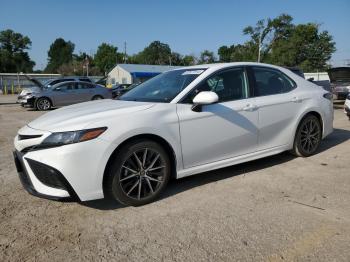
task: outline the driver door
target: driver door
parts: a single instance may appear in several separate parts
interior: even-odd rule
[[[198,85],[195,89],[191,91],[183,101],[177,104],[177,112],[179,120],[184,169],[196,166],[210,163],[246,154],[256,151],[258,144],[258,111],[255,105],[255,98],[249,98],[249,91],[247,74],[244,68],[233,68],[218,73],[208,78]],[[219,102],[214,104],[202,106],[201,112],[196,112],[191,110],[193,97],[201,91],[212,91],[217,93],[219,98]]]
[[[53,97],[54,105],[57,106],[63,106],[73,104],[76,98],[75,97],[75,83],[64,83],[60,85],[53,89]]]

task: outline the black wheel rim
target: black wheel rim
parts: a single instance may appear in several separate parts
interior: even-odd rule
[[[303,125],[301,128],[300,141],[300,145],[303,151],[307,153],[312,153],[316,150],[319,143],[320,137],[321,132],[319,124],[317,123],[315,119],[309,119],[303,123]]]
[[[140,200],[150,197],[158,192],[164,182],[166,173],[166,163],[164,159],[160,153],[153,149],[147,148],[143,148],[145,149],[137,150],[130,154],[123,164],[121,169],[119,182],[121,187],[123,191],[128,197],[133,199]]]

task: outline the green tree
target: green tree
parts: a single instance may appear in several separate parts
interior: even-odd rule
[[[57,38],[51,45],[48,52],[48,64],[45,70],[47,72],[53,73],[57,73],[58,68],[64,64],[67,64],[73,61],[73,53],[75,46],[72,42],[68,41],[66,41],[61,38]]]
[[[214,63],[216,59],[213,52],[212,52],[208,50],[203,50],[205,51],[201,52],[199,60],[199,63],[203,64]]]
[[[104,72],[105,74],[110,70],[118,63],[122,63],[123,61],[123,54],[117,52],[118,48],[115,46],[106,43],[102,43],[98,48],[96,53],[94,57],[94,62],[101,72]]]
[[[187,55],[185,56],[184,56],[182,60],[182,64],[185,66],[189,66],[197,64],[197,58],[193,55]]]
[[[285,66],[295,66],[300,67],[305,71],[323,70],[327,68],[327,62],[335,51],[335,44],[331,35],[326,31],[319,31],[319,25],[309,23],[296,25],[292,23],[293,19],[289,14],[283,14],[273,19],[270,18],[258,21],[255,26],[249,26],[243,29],[243,34],[251,36],[249,40],[243,44],[227,46],[222,46],[217,50],[221,61],[225,62],[232,61],[257,61],[259,56],[259,47],[260,49],[260,61],[263,62]]]
[[[256,45],[256,56],[258,61],[263,61],[268,59],[267,57],[271,49],[275,43],[281,39],[287,39],[294,27],[292,23],[293,18],[287,14],[282,14],[276,18],[272,19],[270,18],[259,20],[253,28],[253,26],[249,26],[243,29],[243,34],[251,36],[250,45]],[[260,53],[258,52],[260,48]]]
[[[0,72],[10,73],[19,72],[32,72],[35,64],[30,58],[28,54],[25,50],[29,49],[31,45],[31,41],[28,37],[23,35],[19,33],[16,33],[12,30],[8,29],[0,32]]]
[[[336,49],[331,35],[326,31],[319,32],[319,25],[311,23],[307,24],[301,24],[296,26],[291,34],[286,38],[276,43],[273,47],[271,55],[271,60],[274,64],[289,66],[297,66],[301,68],[306,72],[310,71],[323,70],[327,69],[327,63]]]
[[[134,61],[136,61],[136,63],[145,64],[164,65],[168,65],[170,61],[172,55],[171,50],[168,44],[162,43],[159,41],[153,41],[152,43],[134,57]]]

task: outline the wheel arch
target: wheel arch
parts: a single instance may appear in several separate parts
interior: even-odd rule
[[[112,161],[119,152],[122,147],[131,142],[138,140],[150,140],[156,142],[161,145],[168,154],[170,158],[171,164],[171,178],[176,178],[176,169],[177,161],[175,152],[173,148],[169,142],[161,136],[149,133],[145,133],[145,134],[134,135],[134,136],[128,138],[118,145],[114,150],[111,155],[110,155],[104,170],[102,183],[104,195],[105,195],[107,171],[110,166],[111,166],[112,162]]]
[[[35,106],[36,108],[37,101],[44,98],[48,99],[52,107],[54,106],[53,100],[49,97],[47,96],[42,96],[37,98],[36,98],[35,102]]]
[[[101,94],[94,94],[91,98],[91,100],[94,100],[94,98],[99,97],[103,99],[105,99],[105,97]]]
[[[324,124],[322,116],[322,114],[316,110],[308,110],[310,111],[306,111],[298,120],[298,123],[294,132],[294,136],[293,143],[296,135],[296,133],[302,120],[309,115],[313,115],[317,117],[320,122],[321,126],[321,130],[322,132],[321,137],[323,136],[324,130]]]

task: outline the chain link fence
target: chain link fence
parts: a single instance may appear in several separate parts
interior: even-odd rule
[[[58,74],[26,74],[26,75],[18,73],[0,73],[0,94],[6,95],[9,94],[19,94],[23,88],[30,87],[34,85],[34,83],[27,78],[34,78],[42,83],[44,83],[49,80],[52,79],[62,77],[62,75]],[[89,76],[94,81],[96,81],[103,77],[101,76]]]

